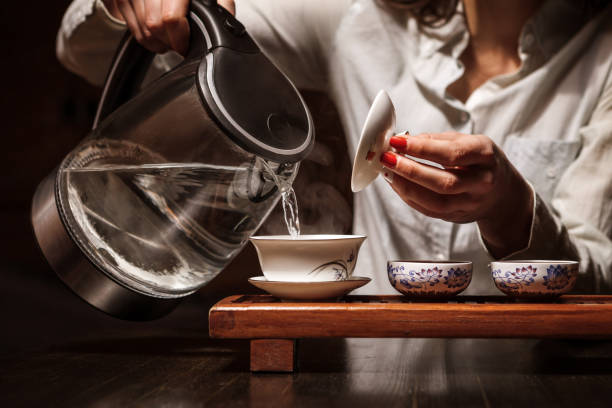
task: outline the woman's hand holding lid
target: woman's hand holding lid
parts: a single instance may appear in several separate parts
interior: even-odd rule
[[[409,205],[425,215],[457,223],[477,222],[484,240],[494,256],[501,257],[524,248],[528,243],[533,212],[533,194],[530,186],[507,158],[501,149],[487,136],[447,132],[436,134],[423,134],[415,136],[398,135],[391,138],[390,143],[394,150],[382,153],[381,160],[386,169],[385,177],[397,194]],[[415,161],[406,155],[440,164],[442,169]]]

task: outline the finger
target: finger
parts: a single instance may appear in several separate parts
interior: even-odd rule
[[[448,132],[436,133],[422,133],[411,136],[422,139],[435,140],[455,140],[463,134],[453,131],[446,131]],[[464,166],[452,166],[448,165],[443,168],[450,168],[459,169]],[[406,136],[410,135],[408,131],[403,134]]]
[[[136,16],[136,19],[139,26],[141,32],[142,32],[145,39],[149,39],[151,36],[151,32],[146,28],[145,21],[145,7],[144,0],[132,0],[132,8]]]
[[[485,168],[474,166],[467,167],[459,170],[447,169],[441,169],[424,164],[419,163],[406,157],[401,156],[392,152],[386,152],[381,155],[381,161],[384,166],[400,176],[432,191],[442,194],[457,194],[467,192],[474,194],[481,194],[488,193],[492,189],[494,181],[494,175],[492,170]]]
[[[140,43],[145,39],[138,23],[136,15],[129,0],[116,0],[116,3],[119,10],[130,31],[136,40]]]
[[[401,153],[438,163],[446,167],[457,166],[466,166],[475,164],[488,165],[493,164],[495,156],[495,151],[493,142],[485,136],[480,135],[450,134],[428,134],[428,136],[423,135],[415,137],[395,136],[391,137],[390,141],[390,145]]]
[[[151,6],[151,1],[145,5],[145,0],[132,0],[132,7],[136,16],[138,24],[143,36],[142,44],[149,49],[157,53],[167,52],[168,46],[150,30],[147,25],[147,13],[146,9]]]
[[[434,133],[422,133],[414,135],[412,135],[412,137],[424,139],[437,140],[451,140],[456,139],[460,136],[465,135],[458,132],[452,131],[446,131],[448,132]]]
[[[465,217],[476,212],[480,205],[477,199],[466,193],[450,195],[439,194],[401,177],[396,175],[390,184],[394,191],[407,203],[426,215],[433,217],[444,219],[455,218],[459,216]]]
[[[234,0],[219,0],[218,3],[231,13],[233,15],[235,15],[235,4]]]
[[[163,52],[163,47],[153,41],[153,42],[146,39],[138,21],[135,10],[129,0],[116,0],[117,6],[123,18],[136,41],[151,51],[156,52]]]
[[[105,6],[108,11],[113,17],[122,21],[124,21],[123,17],[117,6],[117,1],[115,0],[103,0],[103,2]]]
[[[146,28],[151,32],[156,39],[160,41],[169,49],[171,46],[166,30],[164,28],[162,20],[162,0],[149,0],[146,5],[144,12],[145,14],[144,19]]]
[[[179,0],[172,1],[164,0],[162,3],[162,20],[164,24],[171,47],[176,51],[182,55],[186,55],[189,43],[189,25],[186,17],[189,4],[189,0]]]

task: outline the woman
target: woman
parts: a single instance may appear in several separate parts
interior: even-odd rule
[[[410,129],[412,136],[398,135],[390,141],[395,150],[382,155],[388,173],[355,197],[354,232],[368,234],[355,274],[375,277],[367,288],[370,293],[394,293],[385,277],[385,260],[395,258],[473,259],[475,275],[468,294],[494,291],[486,263],[494,259],[580,259],[581,275],[577,284],[581,290],[600,291],[612,285],[612,54],[612,7],[605,2],[580,2],[568,0],[522,0],[518,1],[452,0],[298,0],[292,1],[238,0],[221,2],[243,22],[256,41],[299,87],[327,91],[339,109],[352,157],[369,106],[379,89],[387,89],[397,109],[397,129]],[[171,50],[184,54],[188,45],[187,0],[75,0],[66,14],[58,38],[58,56],[68,68],[100,84],[119,38],[127,27],[145,47],[160,53]],[[403,153],[444,164],[446,171],[423,165],[395,152]],[[161,68],[168,57],[157,60]]]

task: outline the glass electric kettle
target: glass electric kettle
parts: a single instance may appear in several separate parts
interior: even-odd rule
[[[190,51],[183,62],[150,84],[141,86],[153,56],[128,35],[120,45],[110,68],[92,131],[39,186],[33,199],[32,222],[40,248],[55,271],[70,288],[92,305],[116,317],[138,320],[151,319],[166,314],[182,299],[207,283],[232,260],[278,202],[280,194],[274,178],[290,183],[295,176],[299,161],[307,155],[313,144],[314,130],[308,109],[295,87],[261,52],[240,23],[214,1],[192,1],[189,17],[191,29]]]

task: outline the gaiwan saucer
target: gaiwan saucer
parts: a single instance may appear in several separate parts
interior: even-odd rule
[[[359,192],[370,184],[378,175],[383,169],[380,159],[381,154],[389,149],[389,140],[394,133],[396,122],[395,110],[392,102],[386,91],[381,90],[377,95],[369,111],[364,125],[361,134],[353,165],[351,181],[351,187],[353,192]]]
[[[254,277],[249,279],[250,283],[276,297],[286,300],[322,300],[339,298],[358,288],[363,286],[370,282],[371,278],[354,276],[346,280],[315,282],[298,282],[268,281],[264,276]]]

